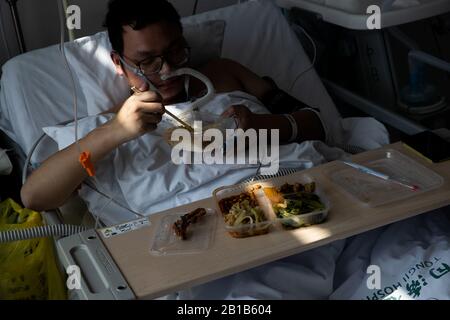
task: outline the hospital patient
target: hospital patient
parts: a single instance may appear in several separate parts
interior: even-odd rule
[[[121,105],[109,111],[117,114],[107,122],[92,131],[80,141],[81,149],[90,151],[92,161],[94,165],[120,146],[156,129],[165,111],[164,105],[174,104],[198,97],[204,94],[204,85],[193,78],[186,93],[183,76],[164,81],[160,78],[181,67],[188,66],[190,54],[189,45],[184,38],[180,17],[171,4],[165,0],[141,1],[111,0],[105,22],[113,49],[111,56],[118,74],[126,78],[130,86],[139,89]],[[258,99],[272,114],[253,113],[245,105],[232,105],[224,112],[224,116],[235,117],[242,129],[253,128],[280,129],[280,143],[297,142],[309,140],[325,140],[326,133],[317,111],[306,106],[279,89],[270,78],[262,78],[238,63],[224,59],[218,59],[209,63],[198,69],[211,80],[217,93],[237,91],[244,92]],[[47,210],[62,205],[88,175],[78,161],[80,151],[74,144],[57,153],[44,162],[41,167],[32,174],[22,189],[22,200],[27,207],[37,210]],[[140,70],[159,92],[151,91],[148,84],[135,70]]]
[[[111,113],[86,118],[79,122],[80,148],[91,152],[91,159],[97,170],[97,179],[102,185],[102,190],[123,201],[136,212],[151,213],[210,196],[213,189],[224,185],[236,183],[253,175],[256,169],[243,166],[211,165],[175,166],[170,160],[170,147],[156,134],[166,106],[173,106],[203,96],[204,85],[192,79],[187,93],[181,77],[162,82],[160,77],[189,64],[189,53],[188,44],[184,38],[179,15],[166,0],[141,1],[137,0],[114,0],[110,2],[106,22],[113,50],[111,56],[118,74],[126,78],[130,87],[136,87],[140,92],[132,94],[123,104],[113,109]],[[279,128],[281,143],[295,142],[280,147],[280,160],[289,158],[292,164],[301,169],[322,163],[325,159],[312,148],[311,140],[326,140],[326,131],[317,112],[278,89],[271,79],[260,77],[236,62],[220,59],[209,63],[198,69],[211,80],[218,95],[208,106],[211,112],[220,105],[221,109],[216,111],[237,119],[241,128]],[[336,244],[279,262],[285,267],[272,263],[255,272],[247,272],[181,293],[184,298],[230,298],[241,297],[264,298],[326,298],[331,293],[334,262],[341,249],[341,244]],[[78,161],[79,149],[73,144],[49,158],[29,177],[21,192],[25,206],[38,210],[43,210],[60,207],[88,176]],[[129,213],[114,220],[108,210],[108,216],[101,216],[112,224],[133,219],[134,215]],[[131,70],[140,69],[161,94],[151,91],[147,82]],[[91,189],[83,195],[84,185],[78,192],[90,205],[99,198],[91,200],[94,195]],[[238,283],[246,283],[246,291],[234,289]],[[90,206],[90,212],[104,213],[105,205],[96,211]],[[278,281],[276,275],[282,273],[288,280]],[[89,132],[83,125],[96,124]],[[298,272],[308,275],[308,280],[298,276]],[[295,266],[290,271],[284,272],[286,266]],[[309,290],[298,290],[303,286],[309,286]],[[294,287],[295,295],[288,293]],[[263,274],[272,275],[267,280]],[[292,114],[289,120],[284,114]],[[299,129],[295,135],[295,125]],[[114,189],[111,185],[121,185]]]
[[[189,47],[184,38],[179,15],[166,0],[141,1],[137,0],[112,0],[105,22],[113,49],[111,56],[118,74],[126,78],[130,86],[139,89],[123,103],[105,114],[80,120],[80,149],[89,151],[104,191],[120,193],[124,202],[138,212],[150,213],[210,196],[215,187],[237,182],[255,172],[244,167],[210,166],[203,165],[177,166],[171,163],[169,148],[157,133],[166,107],[179,105],[204,95],[204,85],[193,78],[187,91],[182,77],[163,81],[160,77],[189,64]],[[352,239],[346,244],[343,240],[188,290],[178,293],[181,298],[223,299],[228,298],[314,299],[337,298],[368,298],[379,297],[366,290],[366,267],[371,264],[383,266],[385,286],[398,285],[402,274],[426,258],[441,263],[448,252],[450,244],[443,236],[445,229],[440,227],[450,222],[435,214],[436,223],[429,225],[418,220],[400,224]],[[271,79],[260,77],[236,62],[220,59],[209,63],[198,69],[212,81],[218,94],[208,108],[223,108],[215,111],[237,119],[241,128],[257,128],[280,129],[280,141],[287,144],[280,147],[280,158],[290,158],[300,169],[315,165],[325,161],[309,140],[326,140],[327,133],[318,113],[278,89]],[[64,203],[86,178],[87,174],[78,161],[79,153],[77,146],[72,144],[48,159],[30,177],[22,189],[22,200],[27,207],[38,210],[55,208]],[[402,246],[410,259],[401,264],[397,257]],[[436,282],[443,293],[448,287],[448,282]],[[150,90],[148,82],[152,83],[160,94]],[[435,285],[431,297],[440,297]],[[108,189],[108,184],[120,184],[117,189]],[[93,192],[83,194],[89,202]],[[413,245],[418,244],[415,254],[411,255]],[[137,74],[137,70],[145,74],[146,80]],[[429,278],[427,288],[431,288],[433,279]],[[113,166],[107,167],[103,162],[108,161]],[[414,223],[422,227],[418,233]],[[434,251],[428,250],[430,242]],[[270,112],[255,112],[263,109]],[[418,242],[418,234],[423,241]],[[432,234],[440,236],[433,239]]]

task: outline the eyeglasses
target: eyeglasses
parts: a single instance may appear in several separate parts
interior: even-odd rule
[[[135,62],[131,59],[123,55],[123,57],[133,62],[136,66],[144,75],[148,76],[156,74],[160,72],[165,62],[169,63],[172,67],[180,67],[184,65],[189,61],[190,57],[190,47],[186,46],[178,46],[171,49],[162,55],[149,57],[139,62]]]

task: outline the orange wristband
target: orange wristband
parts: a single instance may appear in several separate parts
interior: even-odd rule
[[[90,177],[96,176],[95,175],[95,169],[91,161],[90,156],[90,152],[85,151],[80,154],[79,161]]]

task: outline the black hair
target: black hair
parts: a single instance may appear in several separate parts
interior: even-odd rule
[[[123,26],[129,26],[136,30],[140,30],[154,23],[165,21],[174,24],[182,30],[182,25],[180,20],[180,16],[172,4],[165,0],[111,0],[108,5],[108,11],[105,19],[104,26],[108,29],[108,34],[113,50],[117,51],[119,54],[123,54],[124,47],[123,40]]]

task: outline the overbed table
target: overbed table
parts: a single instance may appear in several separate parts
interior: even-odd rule
[[[155,256],[150,254],[150,244],[161,219],[165,214],[173,212],[186,212],[201,207],[218,208],[213,198],[211,198],[149,216],[150,224],[133,231],[106,238],[99,231],[97,234],[107,252],[100,255],[110,257],[99,259],[111,275],[120,270],[121,275],[135,298],[142,299],[150,299],[217,279],[336,241],[427,212],[450,205],[450,161],[439,164],[432,164],[399,143],[384,147],[388,149],[395,149],[412,158],[440,175],[444,178],[444,185],[438,189],[401,201],[375,208],[371,208],[355,200],[330,181],[325,174],[335,164],[332,162],[296,173],[300,176],[306,174],[314,179],[327,195],[332,204],[332,208],[326,221],[322,224],[294,230],[276,229],[265,235],[241,239],[232,238],[225,230],[223,219],[219,216],[214,240],[208,250],[200,253],[189,255]],[[370,159],[371,152],[355,155],[353,161],[358,162]],[[83,274],[93,282],[95,268],[86,267]]]

